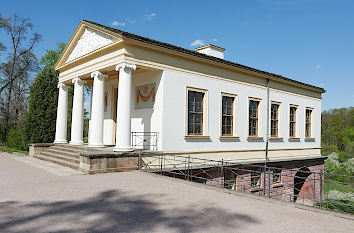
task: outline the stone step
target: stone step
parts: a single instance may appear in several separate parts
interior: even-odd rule
[[[55,153],[47,151],[44,151],[39,154],[41,155],[57,159],[67,161],[74,163],[79,164],[80,162],[79,156],[75,158],[76,157],[70,157],[66,155],[64,155],[60,153]]]
[[[59,149],[50,148],[46,150],[45,151],[45,152],[49,152],[54,154],[58,154],[72,158],[74,158],[79,159],[80,157],[78,153],[79,152],[72,152],[66,151]]]
[[[75,148],[63,146],[52,146],[50,147],[49,148],[49,149],[53,149],[65,152],[74,153],[78,154],[79,152],[84,151],[83,149],[79,148]]]
[[[98,151],[98,150],[90,148],[89,148],[86,146],[75,146],[68,144],[60,144],[56,145],[49,147],[51,148],[59,150],[71,152],[75,152],[77,153],[83,151]]]
[[[71,168],[77,170],[79,170],[79,165],[76,163],[74,163],[60,159],[53,158],[53,157],[46,156],[39,154],[37,154],[32,157],[45,161],[55,163],[59,165]]]

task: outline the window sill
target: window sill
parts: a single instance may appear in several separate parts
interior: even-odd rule
[[[292,137],[287,140],[291,141],[300,141],[300,138]]]
[[[281,137],[270,137],[269,140],[272,141],[283,141],[283,138]]]
[[[281,183],[276,183],[271,186],[274,188],[278,188],[283,187],[283,184]]]
[[[185,134],[184,139],[210,139],[210,136],[202,135],[186,135]]]
[[[250,188],[250,192],[258,192],[263,191],[263,188],[258,186],[255,186]]]
[[[222,140],[237,140],[240,138],[237,136],[220,136],[219,139]]]
[[[305,138],[305,141],[315,141],[315,138]]]
[[[251,136],[250,136],[246,138],[248,139],[246,140],[253,141],[251,140],[258,141],[263,140],[263,137]]]

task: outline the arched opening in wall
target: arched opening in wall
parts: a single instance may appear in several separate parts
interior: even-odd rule
[[[306,167],[302,167],[304,168],[299,169],[295,175],[294,180],[294,202],[295,202],[299,199],[297,198],[303,199],[312,195],[312,187],[311,182],[306,182],[307,177],[312,173],[310,173],[311,171]]]

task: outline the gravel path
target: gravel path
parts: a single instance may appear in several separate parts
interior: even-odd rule
[[[354,218],[345,218],[329,213],[296,208],[285,202],[255,199],[245,195],[231,195],[221,190],[176,179],[143,173],[138,171],[118,173],[90,175],[73,174],[64,176],[55,174],[46,170],[21,161],[18,156],[0,152],[0,232],[129,232],[303,232],[354,232]]]

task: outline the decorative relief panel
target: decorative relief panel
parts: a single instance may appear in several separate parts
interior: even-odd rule
[[[116,39],[110,36],[95,30],[88,28],[86,28],[83,34],[79,40],[78,41],[74,49],[73,49],[66,62],[67,63],[75,59],[95,50],[112,43],[116,41]]]
[[[152,84],[148,84],[139,86],[136,87],[136,109],[140,109],[153,108],[155,100],[155,92],[156,84],[154,83],[150,83]]]

